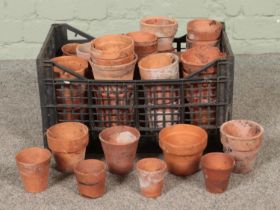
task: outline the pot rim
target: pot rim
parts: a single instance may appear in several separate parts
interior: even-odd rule
[[[254,139],[258,138],[264,134],[264,129],[260,124],[256,122],[251,120],[241,119],[232,119],[234,120],[227,121],[223,123],[220,127],[220,132],[224,135],[231,138],[233,140],[240,141],[244,141],[244,139],[249,139],[245,141],[254,141]],[[243,121],[243,122],[245,121],[258,127],[260,130],[259,134],[255,135],[255,136],[246,138],[244,137],[238,137],[227,134],[224,130],[225,126],[226,126],[230,123],[234,122],[235,121]]]
[[[69,68],[77,73],[79,73],[85,71],[88,67],[88,62],[85,60],[75,55],[71,55],[67,56],[66,55],[62,55],[62,56],[55,57],[50,59],[51,61],[56,62],[59,64],[59,62],[57,61],[61,60],[65,62],[65,60],[74,60],[78,61],[78,59],[81,64],[81,68],[77,70],[75,70],[71,68]],[[59,69],[60,69],[61,72],[63,72],[63,74],[68,74],[68,73],[63,71],[63,70],[58,67],[54,65],[53,67],[55,67]],[[59,65],[63,65],[63,66],[65,65],[61,64]]]
[[[134,31],[127,33],[127,36],[130,36],[133,40],[133,35],[131,34],[142,34],[140,33],[144,34],[148,34],[152,36],[154,38],[150,41],[139,41],[141,42],[137,41],[137,42],[134,40],[135,45],[138,43],[145,44],[149,44],[153,45],[153,44],[157,43],[158,39],[158,37],[154,34],[150,32],[146,31],[141,31],[141,30],[139,31]]]
[[[161,27],[174,26],[178,25],[178,23],[176,19],[171,17],[163,16],[147,16],[145,17],[140,20],[140,24],[151,27],[155,27],[156,28]],[[149,19],[161,19],[170,21],[173,22],[169,24],[159,25],[146,23],[147,20],[151,20]]]
[[[145,173],[154,174],[162,172],[165,172],[167,169],[167,165],[165,161],[159,158],[151,157],[147,157],[149,158],[144,158],[139,160],[138,162],[137,160],[136,167],[137,171],[139,171]],[[152,160],[150,159],[158,161],[159,164],[161,164],[162,168],[158,170],[152,171],[144,170],[139,167],[139,164],[141,164],[141,162],[147,161]]]
[[[75,174],[83,175],[81,176],[86,175],[92,175],[97,176],[103,172],[106,172],[107,168],[107,166],[105,162],[97,159],[85,159],[80,161],[75,165],[75,168],[74,166],[73,170]],[[99,171],[95,173],[91,172],[92,173],[86,173],[81,171],[77,169],[79,164],[83,162],[86,162],[84,161],[89,162],[89,161],[91,162],[95,162],[94,165],[95,163],[102,164],[103,168]]]
[[[115,146],[124,145],[128,145],[136,143],[134,142],[139,142],[140,137],[141,135],[138,129],[130,126],[124,125],[116,125],[114,126],[108,127],[104,129],[99,133],[99,137],[100,141],[106,144],[115,145]],[[117,128],[115,127],[120,127],[132,129],[137,133],[136,140],[126,143],[116,143],[108,141],[102,138],[102,134],[107,131],[113,128]]]
[[[51,152],[47,149],[39,147],[27,147],[29,148],[25,148],[16,153],[16,157],[15,158],[17,163],[18,163],[25,166],[36,166],[45,164],[51,160],[51,156],[52,156]],[[36,163],[27,163],[20,160],[19,161],[19,157],[23,151],[24,152],[28,151],[31,152],[28,150],[35,150],[33,149],[40,150],[43,152],[47,153],[47,158],[35,164]]]
[[[206,148],[207,143],[208,135],[205,129],[202,128],[198,126],[190,124],[176,124],[164,128],[160,130],[159,135],[159,141],[161,146],[164,147],[164,143],[165,144],[176,149],[177,148],[181,149],[183,148],[187,148],[200,145],[205,145]],[[162,134],[166,129],[177,126],[185,126],[190,127],[197,128],[202,132],[203,136],[199,142],[195,144],[187,145],[177,145],[171,144],[166,141],[162,140],[163,138]],[[175,135],[177,134],[188,133],[188,132],[184,131],[186,132],[179,132],[181,133],[176,132]]]
[[[139,68],[141,68],[141,70],[148,71],[155,71],[160,69],[171,68],[176,65],[177,65],[179,61],[179,57],[176,54],[168,52],[164,52],[166,53],[158,53],[150,54],[141,59],[138,63]],[[163,55],[163,54],[171,56],[173,58],[173,62],[170,64],[169,65],[157,68],[144,68],[142,65],[143,60],[144,60],[149,57],[151,57],[157,55]]]
[[[70,54],[64,49],[67,47],[72,45],[76,45],[75,50],[76,53],[76,49],[79,44],[80,46],[80,43],[75,42],[72,42],[64,44],[61,48],[61,51],[66,55],[64,56],[68,56],[65,54],[65,52],[69,55],[77,55],[75,54]]]
[[[211,152],[209,153],[208,153],[202,156],[200,162],[202,168],[204,168],[215,171],[225,171],[232,170],[235,166],[235,162],[236,162],[234,158],[230,155],[222,152]],[[218,158],[225,158],[230,159],[232,163],[230,167],[221,169],[217,169],[217,168],[210,167],[207,165],[203,164],[207,158],[211,157],[212,155],[216,155],[221,156]]]

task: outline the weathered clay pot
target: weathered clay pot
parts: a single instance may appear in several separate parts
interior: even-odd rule
[[[161,195],[164,183],[164,175],[165,177],[167,167],[165,162],[157,158],[145,158],[140,160],[139,160],[136,165],[138,178],[139,178],[141,194],[146,197],[151,198],[155,198],[160,196]]]
[[[61,47],[62,53],[63,51],[63,55],[67,56],[71,56],[76,55],[76,49],[79,44],[77,43],[69,43],[64,45]]]
[[[162,150],[163,150],[164,158],[167,164],[169,171],[174,174],[183,176],[193,174],[198,170],[199,166],[199,162],[204,149],[206,148],[208,135],[206,131],[198,126],[186,124],[179,124],[175,125],[169,126],[160,131],[159,136],[159,144]]]
[[[101,59],[92,57],[91,59],[92,63],[97,65],[104,66],[115,66],[120,65],[127,64],[131,62],[135,59],[135,54],[131,54],[131,55],[121,58],[115,59]]]
[[[103,66],[95,64],[91,62],[90,63],[92,67],[93,73],[95,80],[132,80],[133,78],[135,66],[138,58],[136,54],[134,60],[126,64],[111,66]]]
[[[91,41],[91,53],[92,57],[100,59],[118,59],[126,57],[131,55],[134,54],[134,42],[132,38],[126,35],[118,34],[114,34],[112,35],[107,35],[99,37]]]
[[[91,43],[89,42],[87,43],[79,44],[76,48],[76,52],[77,56],[86,60],[89,61],[91,56]]]
[[[187,45],[188,48],[197,47],[205,46],[214,47],[218,47],[219,43],[219,40],[208,41],[204,41],[192,40],[188,39],[188,37],[186,37],[186,41]]]
[[[140,135],[139,131],[135,128],[127,126],[114,126],[109,128],[105,128],[99,135],[104,153],[105,157],[109,170],[113,173],[121,175],[128,174],[133,168],[134,161],[136,154],[136,152]]]
[[[89,140],[88,127],[78,122],[66,122],[64,123],[59,123],[52,126],[47,130],[47,138],[49,147],[52,151],[54,155],[56,162],[58,170],[64,172],[72,172],[75,165],[80,161],[84,159],[86,147]]]
[[[59,56],[61,57],[56,57],[51,59],[51,61],[57,62],[57,63],[70,69],[83,76],[84,76],[87,68],[88,68],[88,64],[87,61],[79,57],[75,56]],[[75,79],[76,77],[66,72],[55,66],[54,65],[53,70],[58,78],[71,79]]]
[[[220,52],[219,48],[214,47],[204,46],[198,46],[190,49],[182,53],[181,54],[181,59],[183,66],[183,71],[184,77],[186,77],[190,74],[195,72],[200,69],[205,65],[217,59],[223,58],[224,54]],[[205,75],[214,74],[216,73],[216,69],[213,65],[205,71],[200,74]]]
[[[140,59],[150,54],[156,53],[157,52],[158,40],[157,36],[151,33],[143,31],[137,31],[135,32],[131,32],[127,34],[129,36],[133,38],[135,47],[135,53],[137,54],[139,59]]]
[[[209,41],[218,40],[220,36],[222,28],[222,24],[219,22],[214,20],[208,19],[195,19],[187,23],[187,30],[188,36],[190,40]]]
[[[231,156],[224,153],[216,152],[212,152],[214,153],[209,153],[205,155],[201,158],[201,166],[203,171],[206,188],[206,190],[212,193],[223,193],[227,189],[231,173],[233,169],[235,160]]]
[[[18,169],[26,192],[41,192],[45,190],[47,188],[48,184],[49,169],[51,157],[51,154],[49,150],[41,148],[35,147],[30,147],[32,148],[27,148],[22,150],[16,154],[16,160]]]
[[[247,120],[233,120],[226,122],[222,125],[220,129],[221,137],[221,141],[224,147],[224,152],[228,153],[234,157],[236,161],[236,165],[233,172],[240,173],[247,173],[253,170],[254,165],[257,155],[262,143],[263,139],[264,130],[262,126],[257,123],[253,121]]]
[[[151,17],[146,17],[140,20],[140,25],[141,31],[144,31],[149,32],[155,34],[158,38],[158,52],[166,51],[169,50],[173,49],[172,45],[174,37],[177,31],[178,25],[177,21],[175,19],[167,17],[157,16],[153,16]]]
[[[99,160],[93,159],[89,159],[87,160],[83,160],[78,163],[74,168],[74,172],[76,177],[77,182],[79,191],[81,195],[87,197],[91,198],[95,198],[102,197],[105,193],[106,168],[106,166],[104,162]]]

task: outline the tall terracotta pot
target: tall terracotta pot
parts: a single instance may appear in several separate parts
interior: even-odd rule
[[[111,172],[116,174],[123,175],[127,174],[133,169],[134,161],[136,154],[136,152],[140,135],[139,131],[135,128],[127,126],[114,126],[109,128],[105,128],[99,135],[99,139],[100,139],[105,157],[108,167]]]
[[[25,191],[30,192],[41,192],[45,190],[47,188],[48,184],[49,169],[51,157],[51,154],[49,150],[37,147],[30,147],[32,148],[27,148],[22,150],[16,154],[16,160],[18,169],[24,186]]]
[[[177,124],[162,129],[159,134],[159,144],[163,152],[165,162],[167,163],[168,169],[172,174],[183,176],[189,175],[194,173],[198,170],[199,166],[200,159],[203,152],[207,145],[207,140],[208,136],[206,131],[198,126],[186,124]]]

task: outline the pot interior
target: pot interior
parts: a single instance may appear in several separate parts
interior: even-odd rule
[[[83,137],[87,132],[86,126],[84,124],[77,122],[63,122],[65,123],[60,123],[56,124],[48,129],[49,134],[55,138],[71,139],[75,139]]]
[[[47,160],[50,159],[51,155],[49,151],[46,149],[44,149],[36,147],[31,147],[33,148],[28,148],[21,151],[17,154],[16,159],[19,162],[26,164],[38,164],[42,163]]]
[[[132,37],[134,41],[139,43],[144,42],[152,42],[157,40],[157,38],[154,34],[147,32],[141,31],[138,31],[134,32],[128,33],[128,36]]]
[[[144,59],[140,60],[139,65],[140,66],[143,68],[149,69],[153,69],[160,68],[171,65],[175,60],[173,56],[171,54],[167,53],[160,53],[156,54],[152,54],[143,58]]]

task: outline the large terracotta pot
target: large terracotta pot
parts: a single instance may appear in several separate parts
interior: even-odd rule
[[[175,125],[169,126],[160,131],[159,136],[159,144],[163,152],[164,156],[164,160],[166,161],[169,171],[174,174],[183,176],[193,174],[198,170],[200,158],[203,152],[207,145],[207,138],[208,136],[206,131],[198,126],[186,124],[179,124]]]

